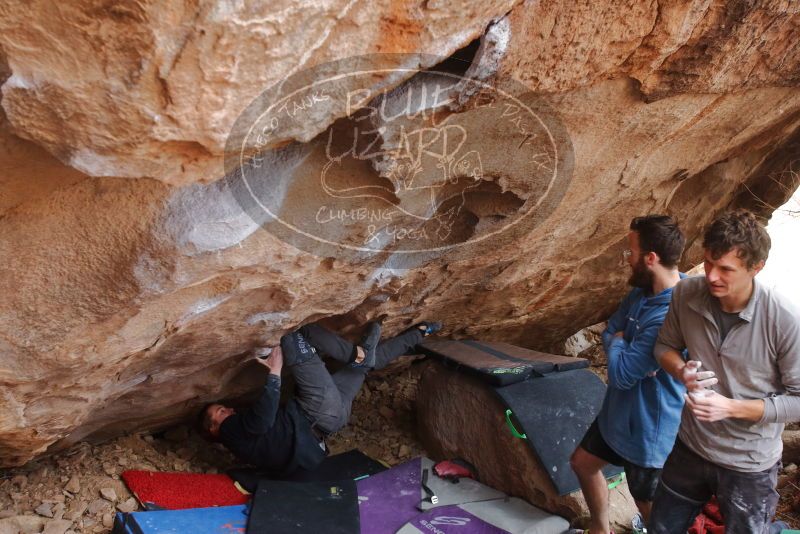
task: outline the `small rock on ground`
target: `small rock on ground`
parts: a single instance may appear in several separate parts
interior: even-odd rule
[[[78,501],[74,502],[70,505],[70,509],[66,516],[67,519],[74,521],[81,517],[88,508],[88,503],[85,501]]]
[[[138,509],[138,504],[135,498],[132,497],[117,505],[117,509],[121,512],[125,513],[129,513],[134,511]]]
[[[102,511],[106,510],[110,507],[109,502],[103,499],[96,499],[89,504],[87,509],[90,515],[95,515]]]
[[[52,518],[54,514],[53,513],[53,505],[50,503],[43,503],[34,509],[35,513],[43,517]]]
[[[81,488],[80,481],[79,477],[77,475],[73,475],[69,480],[65,486],[64,489],[69,492],[73,494],[79,493]]]
[[[108,487],[100,488],[100,493],[103,498],[111,502],[116,502],[117,498],[116,493],[113,488]]]

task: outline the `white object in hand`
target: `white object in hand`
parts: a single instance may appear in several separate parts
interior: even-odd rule
[[[707,371],[700,373],[699,369],[702,365],[702,361],[690,360],[687,364],[686,374],[691,376],[696,375],[695,380],[698,382],[714,378],[715,374],[713,371]],[[707,388],[700,388],[689,391],[689,395],[694,401],[711,395],[713,391]]]
[[[265,359],[269,357],[272,351],[272,348],[268,347],[258,347],[260,348],[256,348],[254,352],[256,357],[260,359]]]
[[[707,397],[713,393],[713,391],[708,389],[703,388],[698,390],[690,391],[689,394],[692,399],[696,401],[703,398]]]

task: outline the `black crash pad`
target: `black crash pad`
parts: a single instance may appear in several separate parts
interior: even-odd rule
[[[386,467],[356,449],[335,455],[326,457],[318,467],[311,471],[299,469],[289,476],[280,479],[297,482],[316,482],[346,480],[355,480],[381,472],[387,469]],[[258,483],[262,479],[275,478],[252,468],[237,468],[230,470],[226,473],[244,489],[251,493],[255,493]]]
[[[589,362],[585,359],[544,353],[519,347],[503,342],[487,342],[471,340],[429,340],[421,343],[419,347],[423,352],[443,360],[447,363],[469,371],[492,384],[498,386],[516,383],[533,376],[540,377],[556,372],[562,372],[589,367]]]
[[[596,375],[586,370],[575,370],[561,373],[555,373],[494,389],[511,412],[510,416],[518,433],[526,434],[526,441],[543,465],[561,496],[581,488],[569,462],[570,457],[601,408],[606,386]],[[623,469],[608,465],[603,471],[607,479],[621,473]]]
[[[355,481],[351,480],[335,482],[296,482],[261,480],[254,495],[246,530],[247,534],[294,534],[301,532],[335,534],[360,534],[360,521],[357,489]]]

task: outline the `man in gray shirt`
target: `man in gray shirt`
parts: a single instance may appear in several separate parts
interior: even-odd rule
[[[765,534],[779,499],[775,489],[782,450],[781,434],[785,423],[800,420],[800,313],[788,300],[757,282],[754,277],[764,266],[770,247],[769,235],[753,214],[743,210],[726,214],[714,221],[704,235],[705,277],[694,277],[680,282],[673,291],[672,301],[653,353],[665,370],[686,385],[688,392],[676,444],[664,467],[661,482],[655,496],[649,525],[651,534],[685,533],[697,514],[712,495],[716,495],[728,534]],[[686,348],[692,360],[686,362],[680,354]]]

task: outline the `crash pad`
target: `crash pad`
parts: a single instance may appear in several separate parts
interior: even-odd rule
[[[517,434],[524,435],[527,443],[540,460],[559,493],[564,495],[580,489],[579,483],[570,466],[569,459],[601,407],[606,387],[598,376],[587,370],[573,370],[549,375],[494,389],[510,412],[506,412],[510,427],[514,427]],[[608,479],[622,472],[620,467],[608,466],[602,471]]]
[[[357,482],[359,501],[360,520],[363,531],[378,534],[393,534],[419,512],[416,507],[420,500],[421,464],[421,458],[410,460],[383,472]]]
[[[115,517],[112,534],[179,534],[192,533],[215,534],[244,534],[247,520],[247,507],[243,505],[231,506],[158,511],[124,513],[118,512]]]
[[[122,478],[131,491],[145,508],[153,508],[171,510],[217,506],[226,506],[246,503],[250,497],[237,490],[231,477],[221,474],[208,474],[173,472],[161,472],[134,470],[127,470],[122,473]]]
[[[358,495],[355,481],[349,480],[334,482],[298,482],[267,480],[261,480],[254,495],[247,526],[247,534],[294,534],[301,532],[335,534],[357,534],[361,532],[359,517]]]
[[[355,449],[342,453],[326,457],[320,465],[313,470],[299,469],[287,477],[279,478],[283,480],[301,482],[334,481],[351,479],[355,480],[387,470],[387,467]],[[229,476],[248,492],[255,493],[259,480],[273,478],[253,468],[236,468],[228,471]]]
[[[471,340],[431,340],[422,342],[419,346],[422,351],[447,363],[467,371],[496,386],[508,385],[522,381],[534,376],[538,377],[557,372],[561,372],[588,367],[589,363],[586,359],[544,353],[519,347],[503,342],[490,342]]]
[[[416,534],[433,532],[444,534],[501,534],[505,533],[546,534],[556,534],[568,532],[570,527],[569,522],[562,518],[539,509],[518,498],[507,498],[456,505],[443,506],[435,508],[417,516],[400,529],[396,534]]]
[[[422,512],[432,507],[503,498],[505,494],[471,479],[462,478],[458,484],[442,479],[433,474],[434,462],[427,458],[415,458],[388,470],[357,482],[362,531],[372,534],[393,534]],[[429,502],[421,484],[423,473],[426,469],[429,473],[426,486],[438,497],[436,506]]]
[[[455,505],[450,505],[429,511],[416,517],[398,530],[396,534],[419,534],[433,532],[437,534],[454,534],[458,533],[469,534],[509,534],[508,530],[502,529],[487,522]]]

